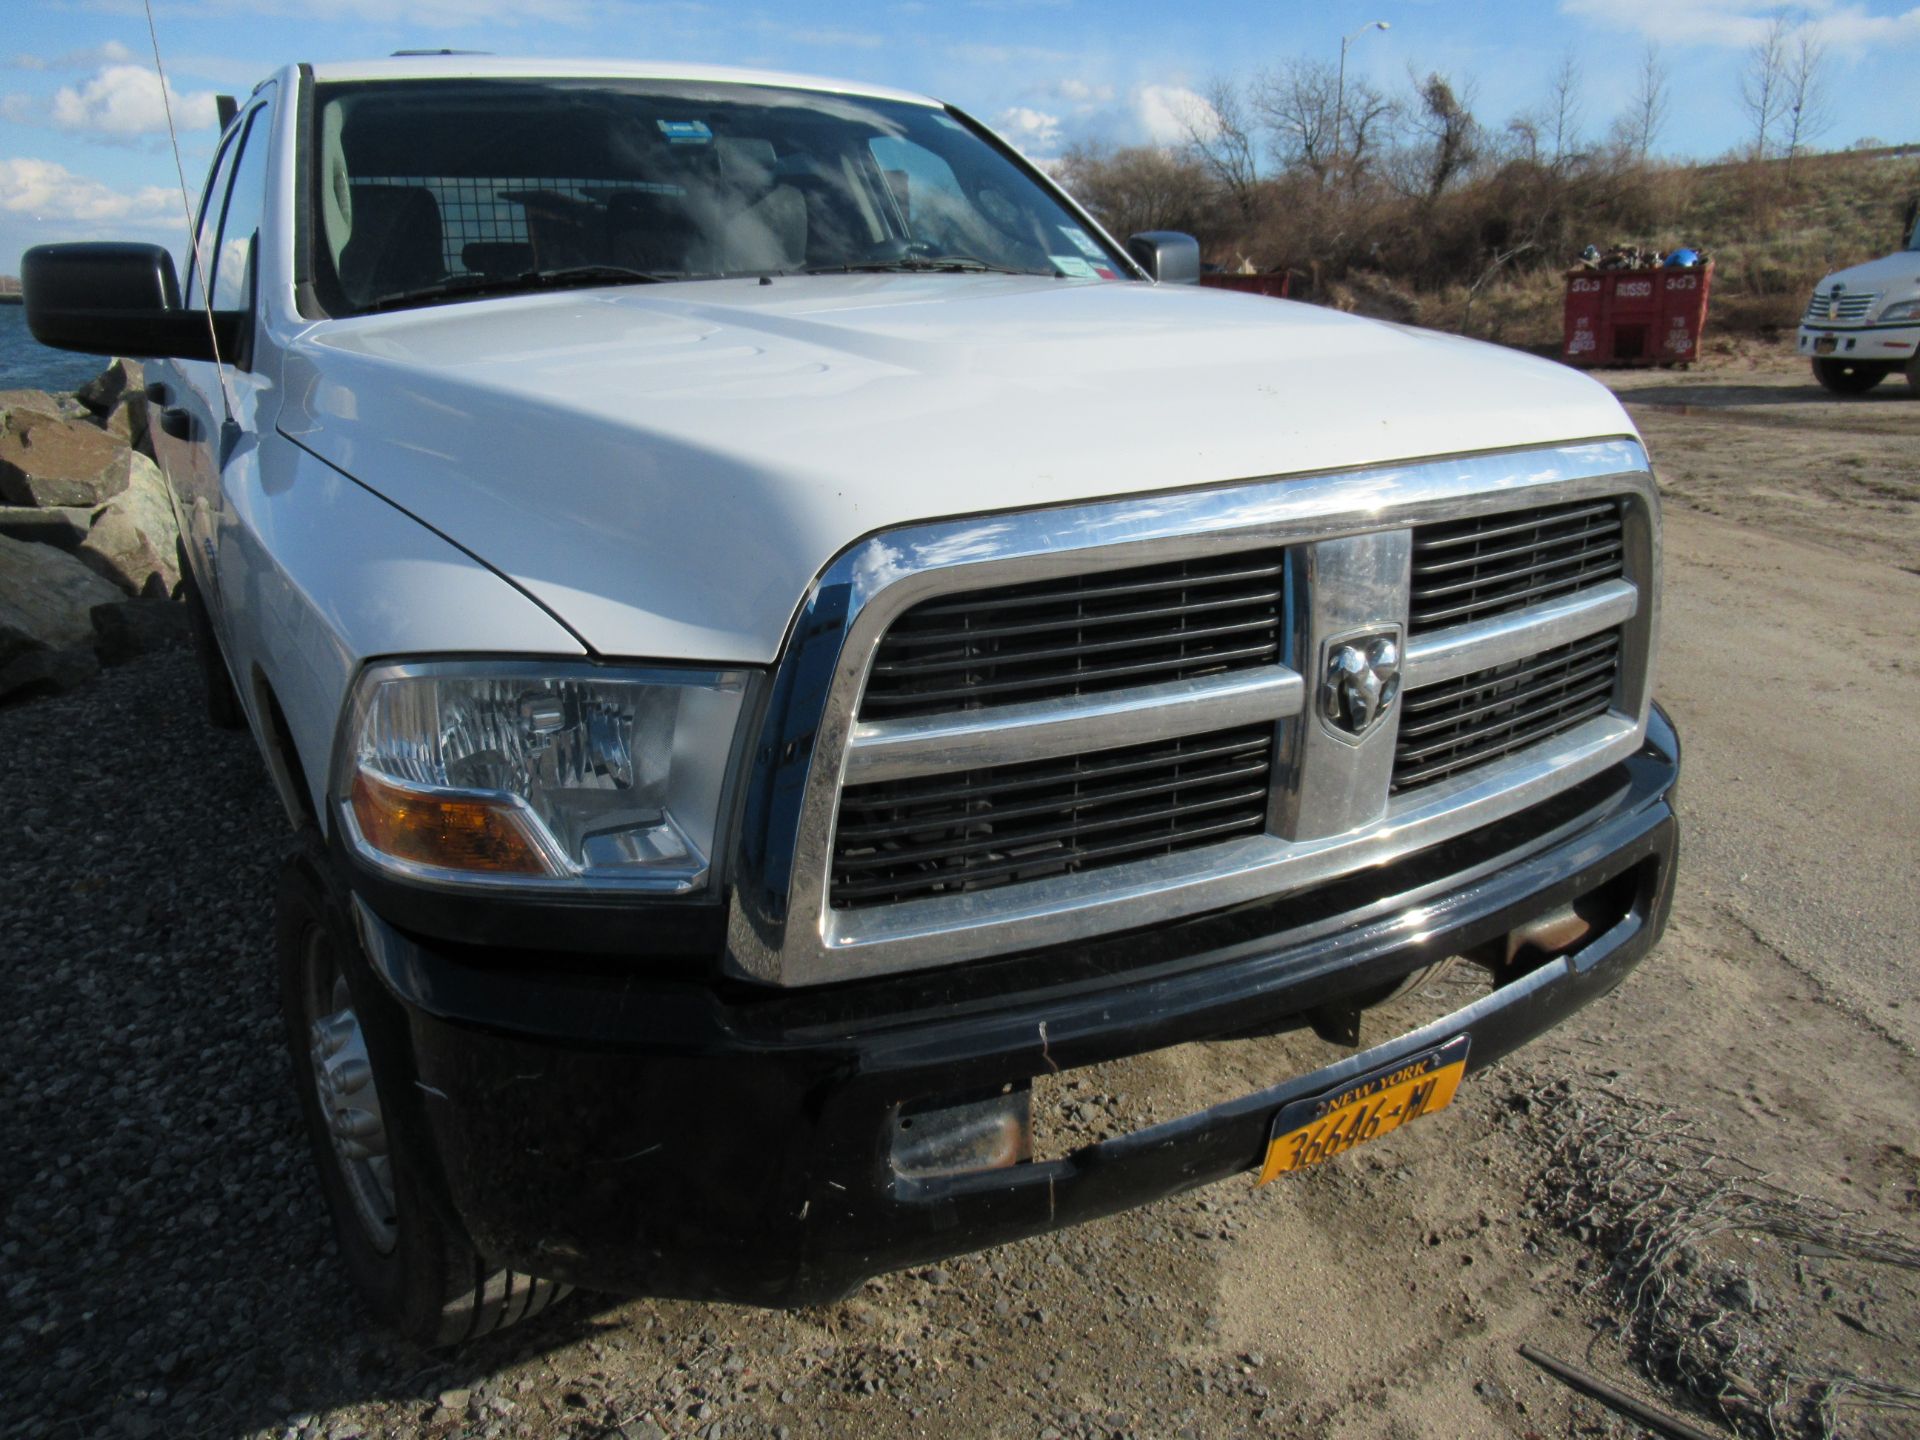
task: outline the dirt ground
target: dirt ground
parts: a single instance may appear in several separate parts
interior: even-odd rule
[[[1685,740],[1683,867],[1674,921],[1662,945],[1619,991],[1469,1086],[1451,1109],[1338,1161],[1257,1191],[1246,1177],[1073,1231],[877,1281],[845,1305],[792,1314],[575,1296],[542,1323],[447,1359],[323,1332],[277,1341],[256,1393],[207,1433],[538,1436],[990,1436],[1613,1437],[1646,1434],[1544,1374],[1517,1353],[1527,1343],[1718,1435],[1920,1436],[1920,1004],[1911,937],[1920,932],[1920,766],[1920,400],[1897,382],[1858,400],[1826,396],[1791,355],[1742,345],[1688,372],[1606,373],[1644,430],[1666,494],[1666,590],[1658,688]],[[1193,1048],[1128,1070],[1061,1080],[1048,1113],[1057,1125],[1112,1129],[1178,1113],[1191,1096],[1310,1062],[1318,1040],[1291,1038]],[[1399,1003],[1409,1018],[1463,1004],[1477,982],[1458,971]],[[322,1300],[323,1318],[343,1303],[317,1264]]]

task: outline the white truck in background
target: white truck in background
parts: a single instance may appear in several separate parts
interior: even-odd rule
[[[1920,205],[1908,206],[1905,247],[1894,253],[1828,274],[1817,285],[1798,329],[1798,351],[1810,359],[1815,377],[1828,391],[1849,396],[1866,393],[1894,374],[1904,374],[1911,389],[1920,396]]]

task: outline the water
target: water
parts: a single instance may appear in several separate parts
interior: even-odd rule
[[[23,306],[0,304],[0,390],[20,388],[40,389],[56,393],[72,391],[99,373],[108,362],[107,357],[90,356],[49,348],[34,340],[27,328]]]

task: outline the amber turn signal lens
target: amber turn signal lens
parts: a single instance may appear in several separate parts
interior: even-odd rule
[[[361,772],[354,777],[350,798],[354,817],[367,844],[397,860],[444,869],[501,874],[547,874],[548,867],[514,815],[498,806],[471,799],[442,797],[396,785]]]

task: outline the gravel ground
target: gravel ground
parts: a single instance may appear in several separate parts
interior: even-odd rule
[[[379,1355],[317,1352],[299,1337],[319,1329],[350,1336],[355,1312],[334,1267],[290,1088],[270,968],[272,874],[288,833],[248,736],[211,732],[201,721],[192,659],[177,653],[136,661],[77,693],[0,712],[0,752],[8,755],[8,902],[0,918],[0,954],[7,956],[0,1099],[9,1190],[1,1245],[11,1318],[3,1341],[0,1432],[32,1436],[94,1434],[113,1426],[128,1436],[223,1433],[261,1423],[261,1400],[328,1370],[379,1364]]]

